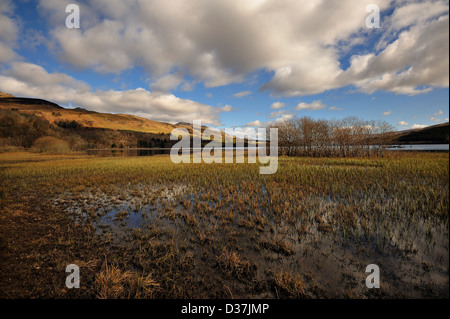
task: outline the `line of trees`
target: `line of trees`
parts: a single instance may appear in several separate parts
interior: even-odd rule
[[[341,156],[345,157],[354,156],[380,156],[389,145],[391,145],[394,138],[394,127],[386,122],[382,121],[367,121],[359,119],[355,117],[350,117],[340,120],[317,120],[307,117],[292,119],[273,125],[274,128],[278,128],[279,147],[281,154],[286,155],[309,156]]]

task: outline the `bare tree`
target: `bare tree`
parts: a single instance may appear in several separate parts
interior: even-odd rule
[[[395,129],[386,122],[366,121],[353,117],[348,117],[341,120],[316,120],[309,117],[301,117],[278,123],[274,127],[279,128],[279,145],[284,154],[291,155],[322,156],[371,156],[374,154],[380,155],[392,141],[392,131]]]

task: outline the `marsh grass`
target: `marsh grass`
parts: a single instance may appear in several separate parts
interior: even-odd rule
[[[103,271],[102,269],[95,277],[94,288],[96,290],[98,298],[103,299],[128,299],[133,298],[137,299],[148,298],[153,298],[155,292],[159,288],[159,284],[152,279],[151,275],[143,276],[130,271],[123,271],[117,266],[105,264]]]
[[[0,154],[1,181],[0,187],[2,260],[1,274],[2,296],[136,298],[199,298],[260,297],[264,298],[389,297],[448,297],[448,220],[449,188],[448,153],[398,153],[381,158],[305,158],[281,157],[277,174],[265,176],[259,174],[259,164],[172,164],[168,156],[118,158],[24,153]],[[64,275],[54,271],[75,260],[84,264],[86,284],[78,293],[64,289]],[[380,265],[386,279],[382,289],[376,293],[368,291],[364,286],[365,266],[373,263]],[[31,287],[17,286],[3,279],[11,276],[18,281],[31,278]],[[30,256],[19,263],[18,256]],[[98,262],[107,258],[108,264]]]
[[[274,282],[275,288],[283,297],[296,299],[301,298],[305,296],[305,286],[302,279],[300,275],[293,275],[289,273],[285,273],[281,272],[282,273],[277,273],[274,277]]]
[[[256,266],[251,264],[248,260],[246,260],[242,257],[236,252],[232,252],[224,248],[222,252],[217,258],[217,262],[221,270],[225,272],[229,272],[231,275],[236,277],[241,280],[247,280],[252,278],[255,274],[256,270]]]

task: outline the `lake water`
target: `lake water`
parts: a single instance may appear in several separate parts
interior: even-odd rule
[[[413,145],[396,145],[388,149],[391,150],[401,150],[422,151],[449,151],[449,144],[417,144]]]
[[[153,149],[118,149],[114,150],[108,149],[102,149],[98,150],[92,149],[86,151],[88,155],[101,156],[150,156],[166,154],[170,154],[170,148],[157,148]],[[395,145],[387,149],[394,151],[434,151],[436,152],[449,151],[449,144],[417,144],[413,145]],[[237,149],[241,150],[244,148],[239,148]]]
[[[170,154],[170,149],[119,149],[115,150],[103,149],[98,150],[92,149],[86,151],[88,155],[100,156],[104,157],[115,156],[151,156],[165,154]]]

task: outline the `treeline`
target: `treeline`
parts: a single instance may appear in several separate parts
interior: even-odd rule
[[[354,156],[380,156],[388,146],[392,144],[394,137],[393,133],[394,129],[391,125],[383,121],[367,121],[359,119],[355,117],[350,117],[340,120],[317,120],[307,117],[296,118],[271,126],[278,128],[279,148],[281,154],[286,155],[311,156],[341,156],[345,157]]]
[[[38,116],[30,114],[21,113],[15,110],[0,110],[0,150],[7,150],[17,148],[25,148],[27,149],[35,147],[42,149],[43,145],[52,145],[51,141],[56,144],[56,140],[63,141],[69,145],[69,150],[77,151],[81,150],[90,149],[112,148],[113,146],[125,148],[148,147],[167,147],[170,143],[170,135],[166,134],[153,134],[140,132],[111,130],[109,129],[84,127],[79,123],[75,121],[60,121],[52,124]],[[51,137],[56,139],[38,140],[44,137]]]

